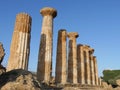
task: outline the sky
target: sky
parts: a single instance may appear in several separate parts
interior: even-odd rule
[[[40,41],[40,35],[41,31],[42,19],[43,18],[40,13],[40,9],[44,8],[45,7],[52,7],[56,9],[57,11],[57,16],[54,20],[53,35],[53,74],[55,71],[56,56],[57,40],[58,30],[62,29],[66,29],[68,33],[69,32],[77,32],[79,33],[79,37],[77,39],[77,44],[82,44],[89,45],[90,47],[95,49],[94,56],[98,57],[97,58],[98,67],[99,75],[100,77],[102,74],[103,70],[108,69],[112,69],[112,70],[116,69],[120,69],[120,0],[0,0],[0,12],[1,10],[0,17],[0,42],[2,42],[5,49],[6,54],[2,63],[6,68],[10,52],[10,47],[12,38],[12,34],[13,34],[16,15],[22,12],[28,13],[32,18],[31,38],[30,47],[29,67],[28,67],[30,71],[32,71],[36,72],[37,68],[38,57],[38,53]]]

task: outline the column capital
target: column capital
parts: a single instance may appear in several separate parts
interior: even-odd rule
[[[56,9],[49,7],[44,7],[46,8],[42,8],[40,11],[40,13],[43,15],[41,16],[51,15],[54,19],[57,15],[57,13]]]
[[[94,49],[92,48],[90,48],[89,51],[90,54],[93,54],[94,53]]]
[[[96,60],[96,56],[93,56],[93,59]]]
[[[80,35],[76,32],[69,32],[67,35],[67,36],[69,39],[76,38]]]
[[[60,29],[58,32],[64,31],[68,31],[65,29]]]
[[[83,47],[83,44],[78,44],[77,46],[79,47]]]
[[[89,52],[89,50],[90,46],[86,45],[84,45],[82,46],[84,51]]]

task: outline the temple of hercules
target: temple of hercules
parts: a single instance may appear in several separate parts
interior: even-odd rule
[[[42,25],[41,36],[39,51],[38,58],[37,73],[37,78],[40,82],[42,81],[49,82],[52,74],[52,55],[53,49],[52,51],[53,45],[53,19],[57,16],[57,12],[54,8],[46,7],[42,9],[41,8],[40,12],[43,17]]]
[[[80,44],[77,40],[79,36],[78,32],[67,32],[67,30],[65,29],[59,29],[58,32],[57,41],[56,49],[56,59],[55,76],[52,76],[52,67],[54,63],[53,62],[52,55],[53,57],[53,34],[54,30],[53,29],[54,23],[54,19],[57,15],[57,10],[53,8],[49,7],[45,7],[40,10],[40,14],[42,15],[42,24],[40,37],[40,41],[38,53],[37,73],[36,77],[40,83],[46,83],[49,85],[50,85],[51,79],[54,77],[54,87],[56,87],[60,85],[63,87],[67,85],[70,86],[76,85],[80,87],[83,86],[99,86],[97,87],[101,86],[101,80],[98,76],[98,70],[97,61],[97,57],[93,55],[95,50],[88,45],[82,44]],[[19,13],[18,15],[17,13],[16,19],[15,26],[11,43],[9,61],[8,59],[7,71],[9,71],[15,69],[21,69],[28,70],[28,65],[30,50],[31,29],[32,18],[28,15],[29,14],[24,13]]]
[[[16,20],[14,30],[12,39],[11,44],[10,50],[10,54],[7,67],[7,71],[9,71],[15,69],[21,69],[28,70],[28,65],[30,50],[30,45],[31,31],[31,27],[32,19],[28,14],[24,13],[19,13],[18,15],[17,13]]]

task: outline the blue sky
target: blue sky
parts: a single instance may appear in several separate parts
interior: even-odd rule
[[[4,60],[2,64],[6,67],[8,59],[10,52],[10,46],[12,37],[12,33],[13,33],[16,16],[16,14],[23,12],[25,12],[29,14],[32,18],[31,40],[31,44],[29,64],[29,70],[34,71],[36,71],[38,58],[38,54],[40,39],[41,28],[42,22],[42,17],[40,14],[40,9],[47,6],[52,7],[56,9],[58,13],[57,17],[54,19],[53,48],[53,73],[54,71],[56,56],[56,50],[57,34],[59,29],[66,29],[68,33],[69,32],[78,32],[79,34],[79,38],[77,38],[77,44],[82,43],[80,44],[85,44],[89,45],[93,48],[95,49],[94,55],[97,56],[99,75],[102,75],[102,71],[105,69],[120,69],[120,64],[119,66],[120,60],[120,39],[119,41],[120,35],[120,0],[0,0],[0,12],[1,10],[0,17],[0,42],[2,42],[4,46],[6,54]]]

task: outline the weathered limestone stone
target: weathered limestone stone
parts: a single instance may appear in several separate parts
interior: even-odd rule
[[[82,44],[78,44],[77,47],[77,63],[78,61],[77,65],[78,69],[77,67],[78,75],[78,83],[83,84],[85,84],[85,71],[84,66],[85,68],[84,60],[83,49],[83,45]]]
[[[78,78],[77,73],[77,51],[76,38],[78,37],[78,33],[74,32],[69,32],[71,33],[67,33],[69,34],[67,35],[69,39],[69,49],[68,62],[68,82],[73,83],[78,83],[78,81],[77,76]]]
[[[40,82],[42,81],[49,82],[51,77],[52,69],[52,53],[53,37],[53,18],[55,18],[57,14],[57,12],[54,8],[46,7],[42,9],[41,9],[40,13],[42,14],[43,18],[42,29],[41,34],[41,38],[39,51],[38,60],[37,73],[37,77]]]
[[[1,65],[0,66],[0,75],[6,72],[6,68]]]
[[[0,65],[3,60],[5,54],[3,46],[3,45],[0,41]]]
[[[103,89],[101,90],[120,90],[120,89],[118,89],[112,88],[111,84],[108,85],[107,82],[102,82],[102,85]]]
[[[102,79],[98,77],[98,85],[101,86],[102,85],[101,80]]]
[[[1,75],[0,78],[0,90],[43,90],[40,83],[38,81],[34,75],[30,72],[25,70],[19,69],[14,69],[16,70],[12,70]]]
[[[117,81],[116,79],[116,83],[119,87],[120,85],[120,79],[118,79]]]
[[[57,50],[56,65],[56,70],[55,81],[56,83],[60,83],[65,84],[66,83],[67,75],[67,65],[66,58],[67,60],[66,54],[66,50],[67,52],[66,47],[66,37],[67,35],[66,30],[62,29],[60,31],[59,29],[58,35]]]
[[[96,56],[93,57],[94,62],[93,60],[94,64],[94,66],[95,78],[95,85],[99,85],[98,82],[98,72],[97,63]]]
[[[10,50],[10,54],[7,67],[7,71],[9,71],[15,69],[21,69],[19,68],[26,70],[28,69],[28,64],[30,49],[30,41],[31,33],[30,35],[31,31],[31,24],[32,20],[30,16],[29,15],[24,13],[21,13],[17,15],[16,18],[15,26],[12,39]]]
[[[3,45],[0,41],[0,75],[6,72],[6,68],[2,66],[4,65],[1,64],[5,55],[5,51],[3,47]]]
[[[94,85],[95,85],[95,75],[94,71],[94,67],[93,63],[94,65],[93,61],[93,57],[94,49],[91,48],[89,52],[90,58],[90,68],[91,80],[91,84]]]
[[[93,53],[94,53],[94,48],[93,50],[90,46],[86,45],[78,44],[77,47],[77,69],[79,78],[78,76],[78,82],[82,85],[86,84],[87,85],[96,85],[96,81],[95,80],[99,81],[97,79],[98,77],[98,73],[97,69],[95,65]]]
[[[86,48],[85,53],[86,53],[85,56],[85,64],[86,74],[85,72],[86,76],[85,74],[86,78],[86,84],[90,84],[91,80],[90,82],[90,66],[89,53],[89,46],[86,45],[85,48]]]

